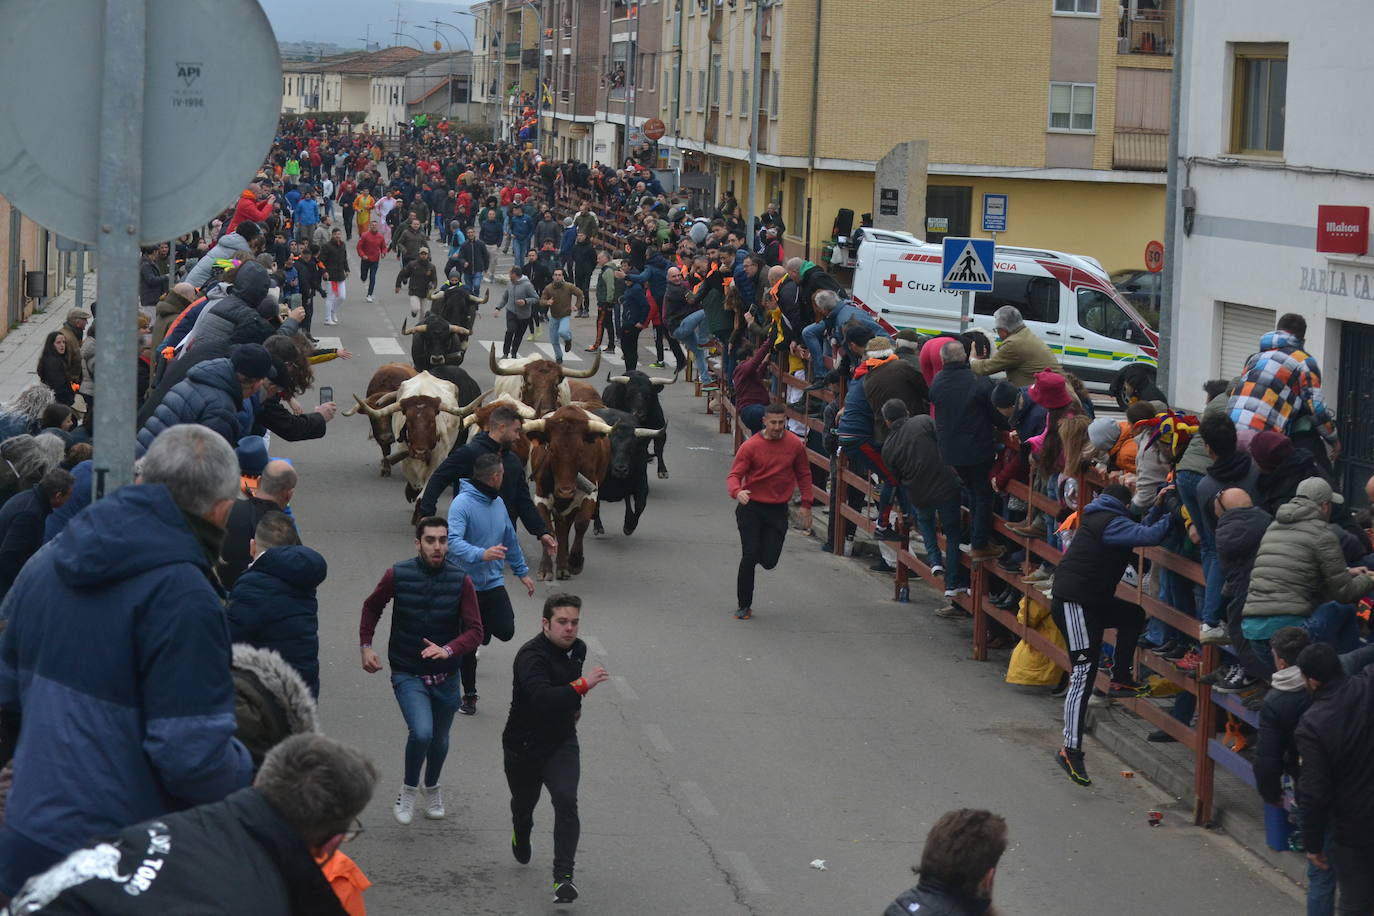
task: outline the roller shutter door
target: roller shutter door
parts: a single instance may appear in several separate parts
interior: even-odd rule
[[[1277,319],[1277,311],[1238,304],[1222,303],[1222,328],[1218,377],[1232,378],[1240,373],[1249,357],[1258,351],[1261,337],[1274,330]]]

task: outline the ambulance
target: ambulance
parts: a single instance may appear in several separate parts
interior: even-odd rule
[[[1157,368],[1158,335],[1118,293],[1100,264],[1091,257],[1048,250],[997,245],[996,249],[992,292],[974,292],[969,325],[984,329],[996,339],[992,317],[997,308],[1008,305],[1018,308],[1028,328],[1055,352],[1064,368],[1079,377],[1091,391],[1103,393],[1120,388],[1112,384],[1125,367],[1141,364]],[[942,246],[925,242],[908,233],[862,227],[848,243],[858,249],[853,286],[853,302],[871,313],[890,333],[909,328],[926,335],[960,331],[961,294],[942,290]]]

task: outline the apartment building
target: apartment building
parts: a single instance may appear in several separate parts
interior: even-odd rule
[[[57,295],[76,274],[77,259],[73,253],[57,251],[57,236],[27,217],[4,197],[0,197],[0,253],[0,291],[5,303],[5,321],[0,326],[0,337],[28,317],[49,298]],[[84,270],[89,271],[95,268],[94,252],[88,252],[84,258]]]
[[[1187,164],[1176,214],[1175,308],[1169,394],[1173,402],[1197,405],[1205,379],[1235,376],[1282,313],[1297,312],[1307,319],[1306,349],[1320,362],[1326,403],[1337,415],[1343,450],[1339,471],[1347,498],[1361,498],[1365,481],[1374,473],[1374,263],[1369,214],[1374,202],[1374,129],[1365,118],[1348,116],[1363,109],[1366,89],[1374,75],[1364,40],[1374,22],[1374,10],[1359,0],[1331,0],[1316,17],[1311,10],[1274,0],[1253,0],[1243,17],[1213,4],[1189,4],[1179,155]]]
[[[663,31],[660,112],[669,132],[662,142],[685,184],[715,198],[730,189],[742,200],[747,186],[752,79],[759,89],[759,188],[756,209],[776,200],[787,224],[786,250],[818,257],[841,207],[860,215],[873,211],[875,163],[900,142],[928,141],[927,239],[938,240],[947,234],[980,236],[983,194],[1006,194],[1008,223],[998,242],[1057,248],[1095,256],[1110,270],[1140,266],[1147,241],[1161,237],[1174,0],[1058,0],[990,5],[953,0],[794,0],[766,7],[755,0],[679,0],[658,5]],[[752,62],[755,16],[761,17],[763,63],[755,75]]]
[[[362,112],[365,126],[379,130],[394,130],[397,124],[407,118],[409,75],[430,66],[439,55],[427,55],[415,48],[391,47],[372,52],[357,51],[326,57],[316,61],[283,61],[283,96],[281,110],[283,114]]]

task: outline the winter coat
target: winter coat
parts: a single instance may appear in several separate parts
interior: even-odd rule
[[[200,291],[210,280],[217,262],[245,256],[251,252],[251,245],[244,237],[234,231],[230,231],[220,237],[214,246],[201,257],[188,273],[185,280]]]
[[[1054,661],[1042,653],[1029,642],[1022,638],[1012,651],[1005,679],[1007,683],[1031,686],[1053,686],[1059,683],[1063,672]],[[1067,652],[1067,646],[1063,636],[1054,621],[1049,607],[1027,598],[1022,598],[1018,613],[1018,621],[1034,630],[1061,650]]]
[[[994,429],[1009,429],[1006,418],[991,405],[992,383],[984,377],[974,375],[968,365],[960,363],[942,368],[930,389],[930,398],[936,420],[941,455],[946,463],[955,467],[990,464],[994,457]]]
[[[527,278],[521,277],[519,281],[513,284],[508,284],[495,310],[500,311],[509,307],[508,318],[513,315],[516,319],[525,320],[530,318],[534,307],[539,297],[534,287]]]
[[[864,393],[874,417],[874,438],[880,446],[889,434],[887,424],[883,421],[881,411],[883,404],[892,399],[901,400],[906,406],[911,417],[928,413],[929,390],[924,378],[917,367],[904,359],[897,358],[875,367],[864,377]]]
[[[1334,418],[1325,405],[1321,385],[1321,374],[1316,360],[1305,351],[1303,342],[1289,332],[1277,330],[1264,335],[1260,341],[1260,350],[1249,358],[1228,403],[1228,410],[1237,427],[1261,431],[1273,429],[1288,435],[1299,418],[1305,417],[1329,443],[1338,440]]]
[[[561,224],[553,220],[540,220],[534,228],[532,245],[535,249],[542,249],[545,243],[550,243],[557,249],[562,236],[563,228]],[[516,238],[520,237],[513,232]]]
[[[1259,470],[1246,450],[1238,449],[1231,457],[1216,460],[1208,466],[1206,475],[1197,485],[1197,501],[1201,509],[1202,523],[1206,530],[1212,530],[1216,520],[1211,508],[1217,495],[1224,489],[1237,488],[1246,490],[1255,504],[1260,504],[1258,485]],[[1144,458],[1142,453],[1137,462]]]
[[[917,415],[897,421],[882,446],[883,461],[903,485],[912,503],[917,507],[932,508],[960,496],[960,481],[953,469],[942,460],[939,447],[935,420],[926,415]]]
[[[513,239],[523,242],[531,239],[534,228],[534,224],[530,216],[523,214],[509,216],[507,223],[509,231]]]
[[[491,246],[500,245],[504,235],[503,225],[500,219],[484,220],[479,224],[479,239],[485,244]]]
[[[466,274],[480,274],[485,272],[489,265],[489,255],[485,244],[479,239],[468,239],[459,248],[457,255],[462,272]]]
[[[72,406],[75,402],[75,391],[68,373],[68,364],[65,356],[48,348],[43,353],[39,361],[37,372],[38,378],[52,390],[56,403]]]
[[[232,588],[237,579],[250,564],[252,559],[248,543],[254,538],[257,525],[267,513],[281,510],[276,502],[254,496],[234,501],[225,524],[225,536],[222,543],[216,571],[222,586],[226,589]]]
[[[989,910],[990,900],[970,898],[953,892],[935,879],[923,877],[917,886],[903,893],[885,910],[883,916],[908,916],[919,912],[920,916],[980,916]]]
[[[229,223],[225,228],[226,233],[233,233],[241,221],[263,222],[271,215],[274,202],[271,196],[259,200],[254,192],[250,189],[245,189],[236,203],[235,210]]]
[[[541,633],[522,645],[515,658],[512,696],[508,719],[502,735],[503,747],[507,754],[536,759],[547,757],[567,740],[576,740],[576,724],[580,715],[582,695],[570,684],[581,677],[587,649],[582,639],[576,639],[570,649],[562,650]]]
[[[226,611],[232,640],[279,653],[304,680],[313,696],[319,696],[319,654],[317,589],[327,576],[327,564],[321,555],[309,547],[294,545],[273,548],[259,555],[237,580],[230,592]]]
[[[400,254],[403,261],[408,262],[418,257],[419,252],[422,247],[427,247],[428,241],[424,232],[423,226],[419,229],[412,229],[408,225],[396,232],[393,238],[391,248]]]
[[[1255,557],[1248,594],[1243,611],[1243,617],[1286,615],[1307,616],[1320,604],[1332,600],[1347,604],[1353,603],[1374,589],[1374,577],[1368,574],[1350,574],[1339,541],[1314,501],[1299,497],[1283,505],[1276,514],[1274,523],[1266,530]]]
[[[82,850],[28,885],[13,902],[15,912],[70,916],[98,913],[108,916],[185,913],[252,913],[256,916],[347,916],[342,906],[297,829],[286,821],[258,791],[247,787],[220,801],[120,829],[113,838]],[[153,854],[159,865],[154,869],[145,864]]]
[[[407,295],[423,298],[427,298],[429,294],[438,284],[438,273],[433,261],[417,258],[408,262],[397,275],[396,282],[397,289],[406,284]]]
[[[151,340],[155,348],[166,338],[167,330],[171,323],[190,303],[186,298],[174,291],[168,291],[157,302],[155,308],[155,317],[152,329]]]
[[[1137,512],[1144,512],[1154,505],[1159,491],[1167,484],[1171,468],[1167,456],[1157,440],[1152,443],[1155,430],[1138,424],[1138,431],[1134,433],[1135,455],[1135,469],[1136,477],[1132,505]]]
[[[1216,523],[1214,534],[1217,556],[1224,577],[1223,594],[1243,605],[1246,599],[1255,559],[1261,542],[1274,517],[1260,508],[1251,506],[1230,510],[1224,513]]]
[[[1000,342],[987,360],[973,359],[970,364],[974,373],[986,376],[1005,371],[1007,380],[1018,387],[1024,387],[1032,384],[1037,373],[1047,368],[1063,374],[1061,365],[1049,347],[1027,327],[1023,326]]]
[[[1160,545],[1170,530],[1173,518],[1162,505],[1156,504],[1142,522],[1135,521],[1126,506],[1113,497],[1104,493],[1099,495],[1081,511],[1079,527],[1055,574],[1053,592],[1055,599],[1090,605],[1112,596],[1119,580],[1134,557],[1134,548]]]
[[[627,280],[637,283],[643,283],[647,294],[652,300],[650,307],[650,318],[654,313],[655,303],[661,316],[667,284],[667,272],[668,262],[659,254],[654,254],[646,263],[642,271],[627,275]]]
[[[323,438],[327,430],[327,422],[321,414],[313,410],[298,414],[294,413],[280,394],[262,399],[260,391],[254,395],[254,422],[249,434],[258,435],[270,432],[286,441],[302,441]]]
[[[93,399],[95,395],[95,388],[94,373],[96,357],[96,342],[93,336],[87,335],[83,341],[81,350],[82,368],[82,376],[79,391],[84,397]]]
[[[346,245],[341,241],[337,245],[332,241],[320,247],[319,260],[323,267],[323,279],[334,282],[343,281],[347,278],[349,272]]]
[[[6,812],[6,828],[61,854],[101,836],[185,806],[218,800],[248,783],[251,776],[250,756],[237,739],[228,631],[203,540],[212,538],[207,521],[185,517],[163,485],[146,484],[121,487],[74,518],[52,544],[29,560],[0,609],[10,622],[0,638],[0,707],[18,710],[39,728],[23,729],[15,757],[16,782]],[[72,636],[83,637],[79,663],[73,663]]]
[[[502,448],[486,431],[481,431],[465,444],[453,449],[430,477],[419,500],[419,510],[422,517],[436,514],[438,500],[449,487],[459,487],[462,481],[470,478],[477,459],[483,455],[492,454],[501,457],[504,473],[500,496],[512,523],[519,519],[529,533],[535,537],[541,537],[549,531],[531,497],[526,473],[520,458],[511,450]]]
[[[481,491],[471,479],[462,481],[458,495],[450,506],[448,517],[449,560],[472,578],[474,588],[479,592],[501,587],[504,583],[503,567],[508,564],[518,577],[527,576],[528,568],[513,523],[500,496],[491,496]],[[483,560],[486,549],[503,543],[508,549],[504,560]]]
[[[842,413],[838,419],[837,434],[844,439],[861,441],[874,439],[874,431],[875,417],[865,393],[866,374],[856,374],[850,381],[846,389]]]
[[[52,509],[48,499],[41,487],[35,486],[10,498],[0,509],[0,601],[8,593],[23,566],[42,544],[45,522]]]
[[[1200,435],[1193,435],[1177,465],[1177,471],[1188,471],[1205,475],[1212,459],[1208,456],[1205,443]],[[1209,401],[1199,419],[1212,415],[1221,415],[1226,413],[1228,400],[1228,396],[1223,392]]]
[[[159,270],[157,264],[145,256],[140,262],[139,283],[139,305],[146,308],[154,306],[158,299],[168,288],[168,277]]]
[[[670,332],[674,331],[687,317],[698,310],[689,288],[683,283],[668,283],[665,287],[664,296],[660,303],[665,327]]]
[[[815,302],[814,296],[818,291],[826,290],[834,292],[842,302],[845,298],[844,289],[837,280],[821,267],[809,261],[803,261],[799,273],[799,282],[800,290],[799,301],[805,310],[814,306]]]
[[[1296,496],[1298,486],[1303,480],[1314,477],[1326,479],[1326,475],[1317,464],[1308,450],[1295,447],[1272,472],[1259,472],[1256,485],[1260,498],[1257,503],[1270,513],[1276,513],[1281,506]]]
[[[277,329],[257,310],[269,291],[271,279],[265,268],[254,261],[240,266],[225,296],[208,302],[195,319],[183,351],[177,358],[177,362],[189,359],[186,369],[197,362],[227,356],[234,343],[262,343]]]
[[[222,435],[231,446],[236,446],[242,434],[239,416],[243,403],[242,388],[230,358],[219,358],[200,363],[191,369],[184,380],[172,387],[138,432],[138,456],[142,455],[163,430],[184,423],[201,424]]]
[[[586,288],[590,286],[591,278],[596,266],[597,255],[595,246],[589,241],[574,245],[571,254],[571,258],[573,270],[573,282],[580,287]]]
[[[1374,769],[1374,669],[1366,668],[1360,674],[1324,683],[1313,693],[1309,707],[1300,719],[1295,735],[1302,768],[1297,797],[1303,813],[1302,831],[1305,848],[1309,853],[1323,851],[1329,826],[1333,842],[1343,847],[1359,849],[1367,855],[1374,846],[1374,786],[1369,775]]]
[[[43,540],[44,544],[55,538],[77,514],[91,503],[91,480],[93,472],[93,462],[88,459],[74,466],[71,470],[74,480],[72,493],[63,506],[49,513],[45,519]]]

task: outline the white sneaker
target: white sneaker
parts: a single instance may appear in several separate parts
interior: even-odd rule
[[[369,302],[374,302],[374,296],[370,294],[366,296],[366,301]]]
[[[944,596],[950,598],[962,595],[971,595],[970,587],[957,587],[944,590]]]
[[[422,787],[420,791],[425,810],[423,815],[428,819],[442,819],[446,814],[442,796],[442,788],[438,785],[431,787]]]
[[[393,808],[394,817],[401,825],[407,825],[412,822],[414,806],[418,788],[403,784]]]
[[[1202,626],[1200,630],[1200,642],[1204,644],[1225,644],[1230,642],[1229,631],[1225,621],[1220,621],[1216,626]]]

